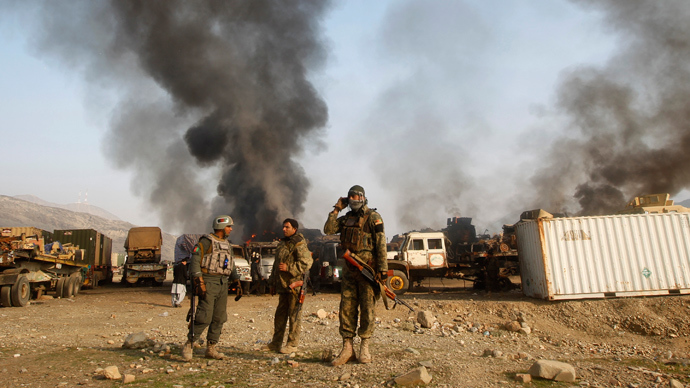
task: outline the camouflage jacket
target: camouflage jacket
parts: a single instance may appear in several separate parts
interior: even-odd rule
[[[362,228],[365,235],[371,241],[372,249],[354,252],[358,256],[369,263],[375,271],[379,272],[388,270],[385,232],[382,218],[379,213],[365,205],[357,211],[349,211],[344,216],[338,217],[337,212],[330,212],[327,220],[324,226],[324,233],[329,235],[340,234],[345,228],[345,223],[348,218],[356,216],[360,218],[365,217],[368,213],[368,217]],[[341,244],[344,237],[341,233]]]
[[[303,274],[309,270],[313,262],[311,253],[308,249],[306,241],[301,233],[295,233],[294,235],[281,239],[276,249],[276,258],[274,262],[273,269],[268,281],[269,287],[275,287],[277,292],[289,292],[289,285],[297,281],[303,280]],[[280,263],[287,263],[287,271],[280,271],[278,268]]]

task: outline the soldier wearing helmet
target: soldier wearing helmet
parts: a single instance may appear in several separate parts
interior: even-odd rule
[[[386,247],[386,240],[383,221],[379,213],[368,207],[363,186],[355,185],[350,188],[347,198],[341,197],[334,206],[334,210],[330,212],[324,227],[324,233],[331,235],[340,233],[340,238],[343,249],[350,250],[376,271],[379,278],[385,282],[388,269]],[[379,295],[354,267],[348,263],[343,269],[343,274],[341,286],[341,299],[339,316],[340,320],[340,333],[343,338],[343,346],[339,355],[332,361],[332,365],[336,366],[344,364],[356,358],[353,348],[353,339],[357,334],[361,339],[360,351],[358,359],[360,363],[370,363],[372,359],[369,350],[369,342],[375,327],[374,307]],[[351,209],[343,216],[337,216],[347,205]]]
[[[193,325],[193,338],[190,334],[182,350],[182,357],[187,361],[193,358],[193,345],[199,338],[205,329],[208,328],[206,358],[221,359],[225,356],[216,349],[223,325],[228,320],[226,311],[229,281],[238,278],[232,255],[232,249],[228,237],[232,230],[233,220],[229,215],[222,215],[215,218],[213,222],[214,233],[203,236],[194,248],[190,262],[190,272],[195,293],[199,296],[199,300]]]

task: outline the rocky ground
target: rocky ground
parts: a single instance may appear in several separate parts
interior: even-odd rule
[[[220,346],[228,357],[220,361],[204,359],[200,348],[192,362],[183,362],[179,356],[179,348],[185,337],[188,299],[184,308],[170,308],[169,282],[162,288],[125,288],[115,284],[83,291],[75,299],[41,299],[24,308],[0,308],[0,387],[65,387],[80,386],[101,387],[122,386],[122,380],[109,380],[102,377],[104,368],[116,366],[120,374],[134,376],[128,386],[167,387],[223,386],[290,387],[383,387],[392,385],[392,379],[422,365],[426,366],[432,378],[429,386],[446,387],[562,387],[581,386],[604,387],[661,387],[686,386],[690,383],[690,296],[677,296],[581,301],[548,302],[526,298],[518,291],[488,294],[449,285],[417,289],[401,297],[420,311],[429,311],[437,321],[429,328],[422,328],[415,315],[402,306],[388,312],[380,305],[377,312],[378,326],[372,348],[374,363],[368,364],[352,363],[333,368],[322,361],[323,353],[339,351],[338,318],[339,293],[329,292],[307,297],[305,304],[301,348],[295,355],[260,352],[259,347],[270,339],[277,297],[246,296],[236,302],[229,297],[228,308],[229,314]],[[525,384],[516,380],[516,374],[525,373],[538,359],[558,360],[576,367],[577,381],[568,383],[537,379]],[[146,349],[126,349],[121,346],[129,334],[143,332],[152,342]],[[522,322],[512,332],[505,324],[512,321]]]

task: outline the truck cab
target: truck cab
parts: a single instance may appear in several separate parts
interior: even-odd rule
[[[410,232],[405,235],[404,239],[400,245],[400,250],[395,254],[393,260],[389,258],[388,263],[389,271],[393,271],[392,275],[388,275],[387,286],[397,294],[401,295],[409,289],[410,281],[421,281],[424,277],[437,276],[439,272],[444,273],[448,267],[448,262],[447,247],[449,243],[443,232]]]

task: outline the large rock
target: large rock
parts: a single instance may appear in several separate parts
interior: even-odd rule
[[[144,332],[140,332],[136,333],[133,333],[127,336],[122,346],[123,348],[134,349],[141,349],[151,347],[155,345],[155,341],[148,338]]]
[[[106,379],[113,380],[118,380],[122,378],[122,377],[117,366],[107,366],[103,371],[103,375]]]
[[[404,386],[412,386],[425,385],[431,382],[432,378],[425,367],[421,366],[395,378],[394,381],[397,385]]]
[[[507,331],[516,332],[520,330],[521,326],[519,322],[517,321],[511,321],[506,323],[505,322],[504,326]]]
[[[529,372],[531,376],[558,381],[574,382],[576,378],[575,368],[572,365],[562,362],[550,360],[538,360],[530,367]]]
[[[424,311],[419,311],[417,315],[417,321],[422,327],[427,328],[431,328],[436,319],[430,311],[426,310]]]

